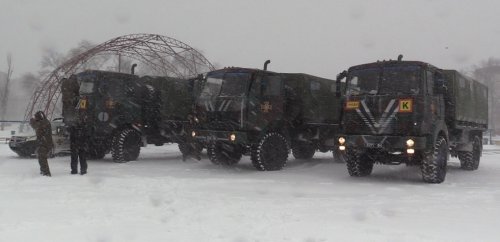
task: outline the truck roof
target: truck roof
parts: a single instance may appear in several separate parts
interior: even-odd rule
[[[133,77],[138,77],[138,76],[131,74],[127,73],[115,72],[111,71],[95,70],[86,70],[76,74],[78,76],[94,75],[99,76],[119,76],[128,78]]]
[[[388,61],[380,61],[369,63],[358,65],[353,66],[349,68],[349,71],[358,69],[375,68],[379,67],[396,66],[408,66],[413,65],[429,67],[436,69],[440,69],[428,63],[419,61],[404,61],[390,60]]]
[[[260,69],[252,68],[233,67],[225,67],[225,68],[212,71],[208,72],[210,73],[221,72],[250,72],[248,73],[255,72],[260,72],[277,73],[275,72],[265,70],[267,71],[265,71]]]
[[[293,79],[296,78],[300,78],[312,80],[316,80],[321,82],[330,83],[335,82],[335,80],[331,79],[329,79],[312,75],[303,73],[280,73],[283,75],[287,78]]]

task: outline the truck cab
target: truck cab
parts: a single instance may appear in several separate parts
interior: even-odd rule
[[[372,173],[373,163],[421,165],[423,180],[432,183],[438,183],[443,182],[446,174],[446,166],[449,155],[470,154],[479,146],[476,140],[481,140],[484,123],[469,122],[467,126],[458,125],[464,117],[474,116],[469,112],[456,113],[457,110],[465,110],[473,104],[461,101],[458,95],[464,91],[452,89],[455,81],[448,71],[437,68],[427,63],[416,61],[403,61],[399,60],[371,63],[352,67],[345,73],[346,83],[346,94],[342,124],[343,135],[339,136],[338,140],[339,148],[345,152],[347,157],[347,168],[351,176],[366,176]],[[472,161],[465,157],[464,167],[471,166],[465,163],[479,163],[479,157]],[[477,98],[481,100],[487,99],[487,94],[477,94]],[[467,83],[477,83],[471,80]]]
[[[288,150],[292,149],[294,156],[300,159],[308,159],[312,157],[317,149],[324,152],[331,150],[323,144],[327,138],[335,135],[339,125],[340,117],[340,97],[337,93],[336,81],[299,73],[278,73],[265,70],[242,68],[224,68],[206,74],[200,93],[195,104],[195,111],[198,122],[198,128],[192,132],[192,136],[206,144],[210,160],[216,164],[231,165],[237,163],[243,155],[250,155],[254,166],[259,170],[279,170],[285,166],[288,155]]]
[[[88,70],[73,75],[62,82],[63,106],[63,114],[65,123],[70,127],[85,119],[84,123],[92,133],[89,143],[89,154],[91,158],[101,159],[107,153],[111,151],[116,162],[123,162],[137,159],[142,145],[141,134],[147,121],[143,114],[143,107],[149,96],[147,86],[140,82],[138,76],[132,74],[95,70]],[[123,142],[122,146],[116,145]],[[78,89],[74,90],[77,85]]]

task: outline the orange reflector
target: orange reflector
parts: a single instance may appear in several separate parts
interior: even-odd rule
[[[360,102],[358,101],[347,101],[346,104],[345,109],[358,109],[360,105]]]

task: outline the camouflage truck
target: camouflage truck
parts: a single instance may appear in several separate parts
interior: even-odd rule
[[[125,162],[137,159],[140,152],[140,148],[148,144],[162,145],[169,142],[179,142],[183,140],[183,126],[186,119],[184,107],[191,107],[193,98],[188,95],[193,86],[194,80],[187,80],[165,77],[141,77],[131,74],[93,70],[89,70],[77,74],[62,82],[63,104],[63,117],[69,126],[73,125],[81,115],[85,115],[89,121],[85,124],[92,126],[93,134],[90,142],[90,156],[94,158],[102,158],[110,151],[115,162]],[[178,109],[171,107],[182,107]]]
[[[387,61],[365,64],[351,67],[339,77],[346,77],[347,86],[342,123],[343,134],[338,137],[339,148],[346,151],[348,172],[352,176],[366,176],[371,174],[374,163],[420,165],[423,181],[430,183],[442,183],[445,179],[449,155],[459,158],[462,170],[474,170],[478,168],[482,149],[482,134],[488,127],[488,90],[486,86],[465,76],[454,70],[442,70],[427,63],[416,61],[402,61],[400,56],[397,61]]]
[[[285,166],[290,148],[297,159],[307,159],[312,158],[316,150],[326,152],[331,149],[323,145],[325,140],[335,136],[339,127],[341,106],[340,101],[340,93],[335,81],[305,74],[277,73],[265,70],[242,68],[226,68],[206,73],[200,94],[196,101],[196,119],[199,123],[197,128],[191,135],[207,146],[207,154],[213,164],[231,165],[237,163],[243,155],[250,155],[254,167],[258,170],[279,170]]]

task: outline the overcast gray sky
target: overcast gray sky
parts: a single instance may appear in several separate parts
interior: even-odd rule
[[[0,0],[0,70],[6,70],[6,56],[9,51],[13,55],[15,75],[39,70],[42,48],[53,48],[64,53],[84,39],[97,44],[118,36],[135,33],[151,33],[164,35],[175,38],[202,51],[211,62],[224,66],[261,67],[266,59],[272,59],[270,70],[284,72],[302,72],[332,78],[340,71],[352,65],[384,59],[395,59],[400,52],[406,59],[427,61],[441,68],[463,69],[490,57],[500,57],[500,2],[491,0],[333,0],[326,1],[312,0],[302,1],[284,0],[139,0]]]

